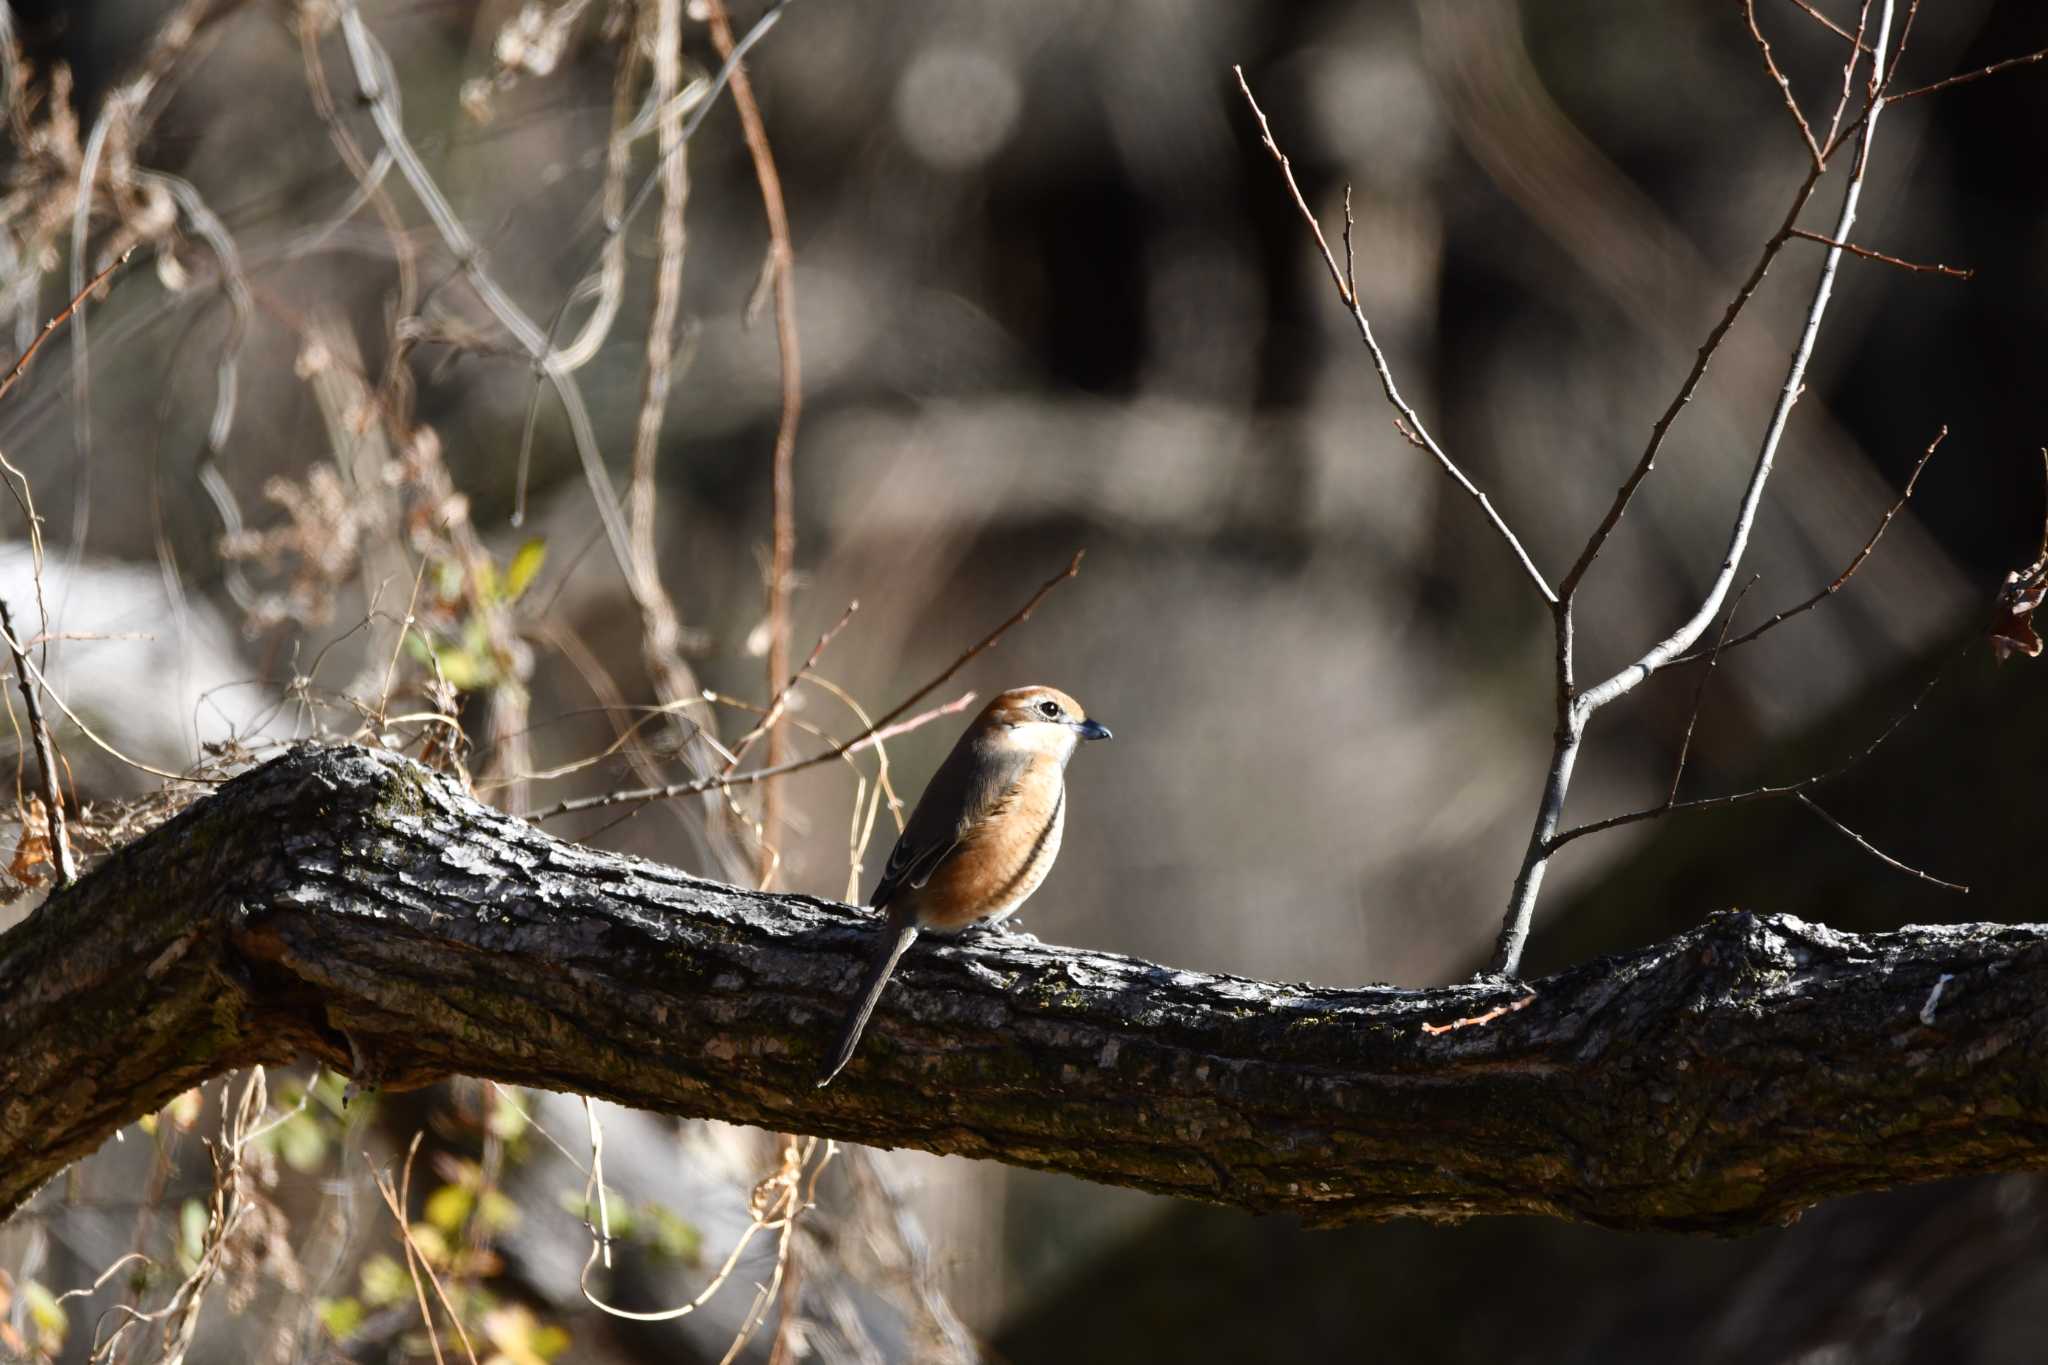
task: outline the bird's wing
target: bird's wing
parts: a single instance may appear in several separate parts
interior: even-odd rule
[[[914,837],[917,831],[913,828],[906,830],[895,846],[870,904],[883,908],[900,890],[922,888],[945,860],[959,849],[961,841],[957,836],[940,840],[919,840]]]
[[[976,762],[963,741],[935,774],[895,846],[869,904],[882,909],[901,891],[924,887],[941,866],[973,842],[985,822],[998,815],[1014,797],[1024,764],[1007,757],[995,762]]]

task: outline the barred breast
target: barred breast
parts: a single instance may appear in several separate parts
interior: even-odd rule
[[[987,821],[977,835],[964,840],[961,849],[938,870],[918,897],[917,918],[921,927],[942,932],[960,931],[976,923],[996,923],[1014,913],[1042,884],[1057,858],[1064,831],[1064,787],[1056,766],[1047,781],[1042,773],[1036,781],[1028,777],[1006,796],[1004,818]]]

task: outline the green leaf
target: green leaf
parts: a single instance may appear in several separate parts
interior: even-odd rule
[[[55,1347],[60,1345],[68,1331],[68,1316],[55,1295],[37,1280],[25,1278],[20,1285],[20,1293],[38,1334],[39,1343]]]
[[[501,1233],[516,1227],[521,1217],[521,1211],[516,1202],[499,1190],[491,1189],[483,1193],[479,1208],[479,1216],[485,1228],[494,1233]]]
[[[457,1184],[442,1185],[427,1199],[424,1211],[429,1223],[452,1238],[458,1234],[476,1206],[475,1194],[469,1189]]]
[[[702,1244],[701,1234],[695,1226],[664,1205],[652,1204],[645,1207],[644,1213],[652,1228],[652,1244],[658,1254],[677,1260],[693,1263],[699,1258]]]
[[[534,538],[526,541],[514,555],[505,573],[503,588],[505,599],[516,602],[532,584],[545,563],[546,549],[544,538]]]
[[[614,1237],[631,1236],[634,1220],[633,1210],[614,1187],[606,1187],[610,1230]],[[599,1223],[599,1208],[594,1196],[586,1203],[584,1189],[578,1187],[572,1190],[561,1190],[558,1195],[558,1203],[566,1212],[595,1226]]]
[[[562,1353],[571,1343],[571,1337],[564,1328],[553,1324],[546,1324],[538,1327],[532,1334],[527,1343],[528,1347],[537,1355],[549,1360]]]
[[[327,1135],[317,1120],[302,1112],[293,1115],[282,1122],[277,1129],[278,1148],[281,1156],[292,1169],[302,1174],[311,1174],[321,1169],[326,1161],[328,1146]]]
[[[500,1093],[493,1090],[487,1129],[492,1135],[509,1144],[517,1141],[526,1135],[529,1124],[528,1117],[513,1095]]]
[[[495,671],[486,657],[466,650],[451,649],[446,651],[437,651],[437,661],[440,671],[449,684],[461,691],[477,691],[488,685],[493,679]]]
[[[196,1199],[186,1199],[180,1208],[180,1255],[188,1271],[196,1266],[204,1253],[209,1223],[209,1214],[206,1206]]]
[[[363,1299],[369,1305],[379,1307],[387,1306],[411,1295],[412,1291],[411,1278],[403,1266],[390,1254],[376,1253],[365,1259],[359,1273]]]
[[[351,1295],[336,1299],[320,1299],[316,1301],[316,1311],[324,1328],[337,1343],[344,1342],[360,1329],[367,1315],[363,1303]]]

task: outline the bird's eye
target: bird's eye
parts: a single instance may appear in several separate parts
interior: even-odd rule
[[[1044,700],[1039,703],[1038,708],[1041,714],[1048,718],[1055,719],[1059,717],[1061,713],[1059,705],[1055,702],[1050,700]]]

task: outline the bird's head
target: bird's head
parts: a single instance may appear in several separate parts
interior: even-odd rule
[[[1108,727],[1088,717],[1083,707],[1070,695],[1049,686],[1031,686],[1008,690],[995,697],[982,712],[976,727],[987,741],[1008,748],[1053,754],[1064,761],[1082,741],[1113,738]]]

